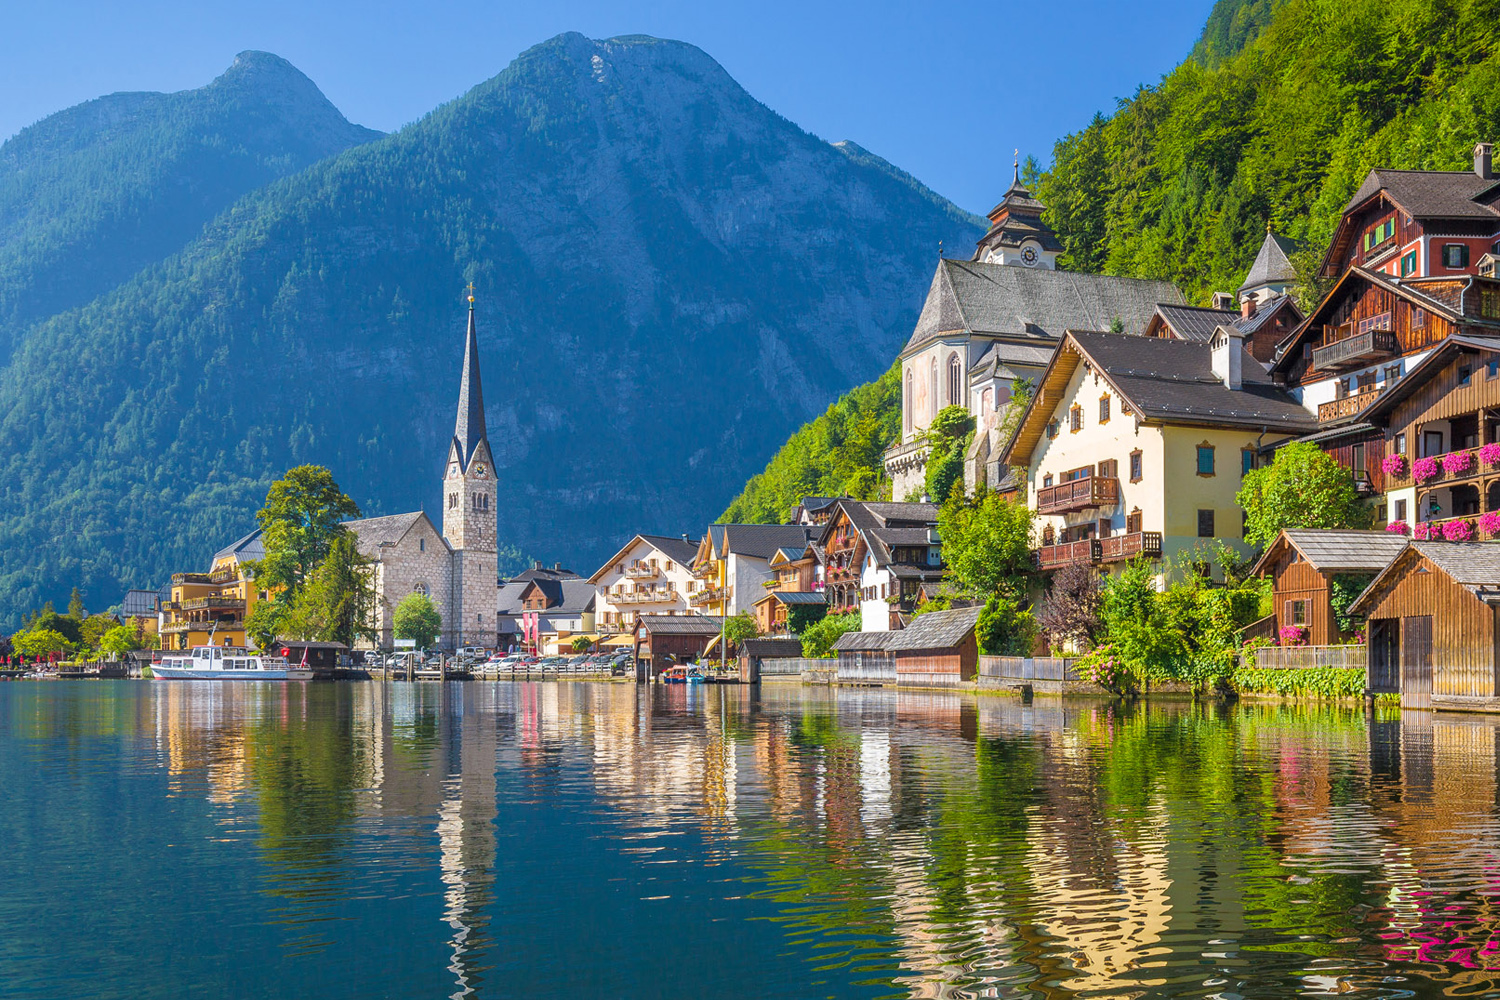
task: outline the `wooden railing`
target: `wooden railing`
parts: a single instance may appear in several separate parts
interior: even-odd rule
[[[1054,569],[1077,564],[1090,564],[1098,561],[1098,541],[1091,539],[1086,539],[1073,542],[1043,546],[1036,551],[1039,568],[1043,570]]]
[[[1160,557],[1162,550],[1162,535],[1158,532],[1133,532],[1099,539],[1099,560],[1105,563],[1130,560],[1139,556]]]
[[[1117,479],[1110,477],[1089,476],[1084,478],[1040,489],[1037,494],[1036,509],[1038,514],[1054,514],[1115,505],[1118,501],[1119,492]]]
[[[1399,352],[1399,345],[1392,331],[1375,329],[1354,335],[1324,346],[1312,349],[1312,367],[1318,371],[1391,356]]]
[[[1318,421],[1325,422],[1350,417],[1360,412],[1374,401],[1378,394],[1375,386],[1369,386],[1343,398],[1320,404],[1318,410]]]
[[[243,610],[246,603],[243,599],[212,597],[205,597],[186,600],[180,603],[180,608],[184,610],[191,609],[218,608],[233,610]]]
[[[632,563],[626,565],[624,572],[625,577],[638,579],[655,577],[658,571],[657,567],[647,563]]]
[[[715,587],[699,590],[688,595],[689,604],[699,605],[716,602],[722,600],[726,593],[725,588]]]
[[[677,599],[677,592],[675,587],[662,587],[642,588],[631,591],[623,591],[609,596],[611,603],[618,605],[628,604],[657,603],[671,602]]]

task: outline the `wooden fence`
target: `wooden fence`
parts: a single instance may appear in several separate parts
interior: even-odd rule
[[[1076,659],[1056,657],[1024,657],[980,656],[978,660],[978,672],[980,676],[1004,682],[1028,683],[1036,681],[1071,682],[1080,680],[1075,668]]]
[[[830,659],[789,657],[787,658],[763,658],[760,662],[760,678],[778,677],[792,679],[799,678],[805,671],[821,669],[825,670],[832,669],[836,662]]]
[[[1367,666],[1367,647],[1363,645],[1339,645],[1335,646],[1298,646],[1257,648],[1247,659],[1253,658],[1253,663],[1244,664],[1260,669],[1303,669],[1329,667],[1365,670]]]
[[[874,685],[895,685],[897,681],[896,664],[891,654],[881,651],[861,651],[857,652],[841,651],[838,658],[837,679],[839,683]]]

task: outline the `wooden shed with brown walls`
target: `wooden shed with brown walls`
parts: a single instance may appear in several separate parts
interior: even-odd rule
[[[1308,645],[1330,645],[1349,636],[1339,630],[1330,600],[1335,576],[1360,578],[1360,589],[1406,547],[1406,537],[1381,531],[1313,529],[1289,529],[1282,532],[1265,551],[1254,568],[1254,575],[1271,578],[1277,631],[1291,627],[1305,628]]]
[[[905,629],[892,633],[885,647],[894,659],[897,684],[905,686],[948,687],[975,680],[978,655],[976,627],[981,608],[972,607],[928,613],[914,618]]]
[[[1500,603],[1500,542],[1423,542],[1413,541],[1376,577],[1350,610],[1369,619],[1368,686],[1372,692],[1400,692],[1403,707],[1500,711],[1500,681],[1496,651],[1496,605]]]
[[[718,656],[717,645],[724,625],[721,617],[695,614],[675,615],[655,615],[643,614],[638,616],[636,626],[636,643],[637,657],[648,664],[653,675],[672,662],[683,662],[701,656],[712,647],[714,656]]]

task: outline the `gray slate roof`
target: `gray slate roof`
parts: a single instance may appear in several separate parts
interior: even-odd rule
[[[930,503],[867,502],[844,500],[840,502],[854,528],[858,531],[878,565],[893,566],[892,547],[927,546],[932,543],[930,533],[937,523],[938,505]],[[831,519],[818,540],[820,545],[824,544],[823,539],[832,533],[836,519]],[[927,571],[940,575],[940,567],[932,567]]]
[[[1176,287],[1167,282],[947,259],[939,264],[914,331],[902,353],[908,352],[944,333],[965,332],[1039,341],[1044,348],[1070,329],[1109,329],[1116,318],[1121,320],[1127,333],[1142,333],[1158,303],[1180,304],[1185,301]]]
[[[1500,542],[1470,542],[1464,543],[1411,541],[1410,545],[1458,583],[1472,589],[1489,589],[1500,588]]]
[[[522,597],[534,583],[543,592],[549,603],[542,613],[551,616],[557,616],[590,611],[594,607],[596,592],[594,585],[571,571],[544,568],[528,570],[506,582],[500,587],[498,597],[498,614],[512,616],[522,614]]]
[[[787,605],[815,605],[827,603],[827,596],[821,592],[782,591],[769,591],[764,599],[773,598]]]
[[[427,517],[423,511],[352,520],[343,522],[343,526],[357,534],[360,551],[366,555],[372,555],[380,545],[398,543],[419,520]]]
[[[883,632],[847,632],[840,636],[830,648],[836,652],[861,652],[880,651],[886,649],[888,644],[897,633],[893,631]]]
[[[682,634],[696,634],[711,635],[721,633],[723,618],[716,616],[706,616],[697,614],[685,615],[655,615],[643,614],[638,617],[639,622],[647,632],[657,635]]]
[[[1234,322],[1235,327],[1246,336],[1251,335],[1283,310],[1291,311],[1290,325],[1294,327],[1303,320],[1303,316],[1292,295],[1280,295],[1262,304],[1255,314],[1248,318],[1238,317]]]
[[[236,556],[240,562],[264,559],[265,554],[261,529],[257,528],[215,554],[214,561],[232,556]]]
[[[132,589],[125,593],[121,603],[121,615],[126,616],[148,616],[156,614],[159,594],[155,591],[149,590]]]
[[[709,527],[715,551],[722,556],[730,553],[769,560],[779,548],[805,547],[817,531],[815,527],[799,524],[785,525],[763,524],[716,524]]]
[[[1249,289],[1271,284],[1293,284],[1300,278],[1288,257],[1299,249],[1298,243],[1290,238],[1280,236],[1268,231],[1260,249],[1239,291],[1242,293]]]
[[[1390,199],[1415,218],[1434,218],[1453,219],[1468,218],[1493,219],[1500,215],[1496,208],[1475,201],[1479,196],[1500,184],[1495,180],[1486,180],[1471,171],[1437,171],[1378,169],[1372,169],[1343,211],[1348,212],[1378,192],[1384,190]]]
[[[1212,372],[1211,346],[1193,342],[1098,333],[1073,332],[1070,336],[1147,419],[1189,422],[1207,421],[1243,426],[1262,426],[1295,431],[1312,431],[1318,427],[1317,419],[1274,383],[1264,369],[1247,351],[1243,357],[1241,390],[1229,390]]]
[[[801,639],[792,638],[754,638],[745,640],[741,644],[741,652],[749,656],[762,658],[775,657],[802,657]]]
[[[1288,540],[1318,572],[1373,572],[1384,568],[1405,548],[1407,541],[1404,536],[1382,531],[1291,529],[1284,532]]]
[[[1017,343],[1009,341],[992,341],[987,344],[970,370],[972,373],[986,369],[993,369],[992,374],[1007,375],[1006,368],[1014,366],[1045,368],[1056,346],[1050,342],[1039,344]]]
[[[690,565],[696,555],[699,544],[698,539],[686,539],[680,536],[641,535],[639,537],[645,540],[652,545],[666,557],[679,565]]]
[[[885,648],[894,652],[950,648],[960,645],[974,629],[981,610],[980,606],[929,613],[915,617],[906,628],[894,633],[897,638]]]
[[[1236,324],[1241,317],[1239,311],[1182,305],[1158,304],[1156,310],[1180,339],[1208,344],[1218,326],[1228,324]]]

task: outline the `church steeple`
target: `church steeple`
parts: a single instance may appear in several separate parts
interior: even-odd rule
[[[468,299],[469,305],[466,344],[458,403],[454,442],[462,469],[466,470],[480,444],[487,443],[487,436],[474,307],[474,297],[471,283]]]

